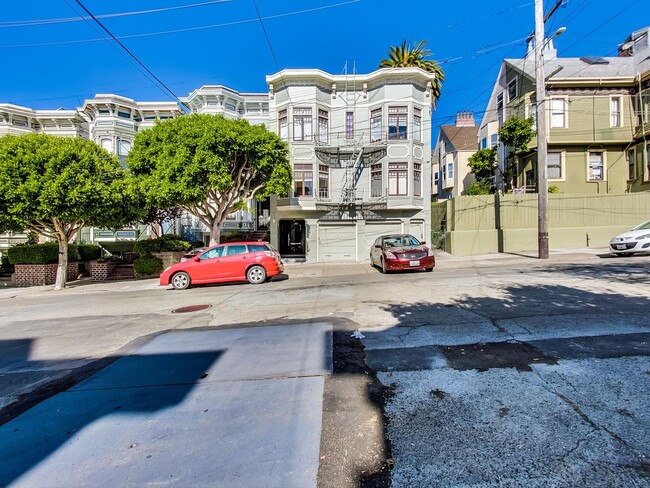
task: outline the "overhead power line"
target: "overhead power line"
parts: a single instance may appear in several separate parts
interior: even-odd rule
[[[189,32],[250,23],[258,23],[260,18],[256,17],[255,18],[209,25],[145,33],[118,36],[117,39],[123,39],[140,38],[161,35]],[[292,11],[280,14],[263,17],[263,20],[268,20],[313,12],[347,5],[360,2],[362,0],[350,0],[344,2],[296,11]],[[55,42],[0,46],[0,49],[17,48],[38,47],[62,45],[86,43],[103,41],[105,39],[97,38],[95,39],[87,39]]]
[[[83,4],[80,0],[74,0],[86,13],[91,18],[92,18],[96,24],[100,26],[102,30],[106,32],[114,42],[118,44],[124,52],[128,54],[132,60],[136,62],[140,67],[146,71],[153,80],[155,80],[159,87],[177,101],[182,109],[187,112],[188,110],[186,106],[174,92],[163,82],[142,62],[103,25],[101,21],[94,16]]]
[[[169,7],[145,10],[96,15],[95,18],[101,19],[121,17],[156,13],[179,10],[200,7],[233,1],[231,0],[213,0],[205,2]],[[0,22],[0,28],[24,27],[46,25],[84,21],[93,19],[90,17],[85,17],[75,17],[48,19],[40,19],[20,21],[8,21]]]

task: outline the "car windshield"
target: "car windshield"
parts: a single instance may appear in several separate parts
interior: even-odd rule
[[[650,230],[650,220],[649,220],[633,228],[632,230]]]
[[[383,243],[384,247],[391,247],[412,246],[416,246],[421,243],[414,237],[410,235],[396,235],[394,236],[388,236],[383,239]]]

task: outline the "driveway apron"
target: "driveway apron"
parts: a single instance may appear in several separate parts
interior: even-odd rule
[[[131,355],[119,358],[109,366],[74,387],[43,402],[0,428],[0,486],[25,487],[100,486],[132,486],[315,487],[318,468],[324,379],[332,370],[331,324],[301,324],[232,329],[170,332],[157,337]]]

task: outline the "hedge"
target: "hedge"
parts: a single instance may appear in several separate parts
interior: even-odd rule
[[[2,256],[1,260],[0,261],[0,274],[9,274],[13,273],[13,267],[9,261],[9,260],[8,256]]]
[[[134,271],[139,275],[152,275],[159,274],[163,269],[163,263],[161,259],[157,257],[148,255],[150,256],[146,256],[140,257],[134,260]]]
[[[78,244],[78,249],[80,261],[85,262],[100,259],[102,254],[100,246],[91,244]]]
[[[180,236],[173,234],[169,234],[156,239],[144,240],[137,241],[134,247],[133,251],[137,256],[142,257],[146,256],[152,253],[174,251],[186,251],[191,249],[191,244],[186,241],[181,239]]]
[[[222,235],[220,239],[220,243],[235,242],[245,241],[247,236],[247,234],[243,232],[238,230],[235,230],[226,235]]]
[[[57,264],[59,260],[59,248],[57,243],[43,243],[45,244],[23,245],[19,245],[9,248],[7,253],[10,264]],[[80,261],[78,245],[74,244],[68,244],[68,262]]]

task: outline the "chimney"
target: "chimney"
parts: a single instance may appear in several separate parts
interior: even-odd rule
[[[457,112],[456,119],[456,127],[471,127],[475,126],[474,115],[473,117],[473,112],[469,111],[464,111]]]

